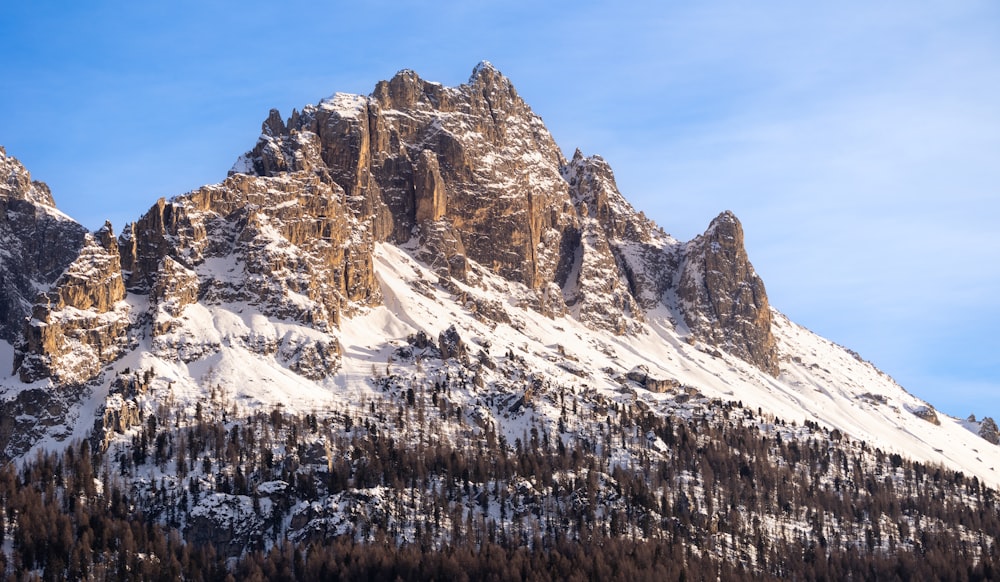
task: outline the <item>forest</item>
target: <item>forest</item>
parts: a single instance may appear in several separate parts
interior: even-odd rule
[[[339,409],[306,414],[241,410],[216,392],[192,409],[167,401],[120,433],[95,431],[95,437],[0,468],[0,569],[9,580],[327,580],[331,579],[568,580],[991,580],[1000,576],[1000,498],[976,478],[888,453],[812,423],[796,426],[734,402],[708,401],[665,416],[600,396],[571,390],[547,392],[562,412],[556,425],[532,420],[530,399],[516,406],[526,421],[524,433],[512,439],[451,402],[447,382],[414,390],[383,381],[384,398]]]

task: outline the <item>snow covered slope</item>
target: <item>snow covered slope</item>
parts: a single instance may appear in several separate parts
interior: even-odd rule
[[[465,391],[451,395],[475,423],[491,424],[511,442],[521,437],[532,422],[555,428],[561,411],[545,396],[561,389],[597,393],[624,404],[641,406],[667,414],[689,415],[692,403],[715,399],[738,402],[788,422],[812,421],[883,450],[977,475],[985,483],[1000,487],[1000,449],[973,434],[954,418],[929,414],[930,406],[906,392],[890,378],[857,356],[774,313],[782,373],[775,378],[739,359],[699,343],[673,327],[668,311],[652,312],[635,334],[621,335],[591,328],[570,316],[548,317],[530,307],[531,289],[494,275],[474,263],[480,284],[442,287],[435,274],[412,257],[413,250],[383,243],[376,248],[375,271],[385,303],[343,320],[339,329],[323,333],[297,322],[268,316],[250,303],[190,304],[178,314],[171,336],[186,349],[171,351],[155,350],[145,338],[135,350],[114,364],[94,397],[108,396],[108,408],[122,405],[112,382],[131,371],[151,370],[148,392],[139,399],[148,416],[164,401],[183,408],[191,418],[209,393],[224,395],[234,417],[277,407],[292,414],[363,408],[384,398],[382,379],[395,377],[408,386],[430,385],[445,375],[468,375]],[[325,378],[309,379],[291,369],[296,346],[315,341],[340,343],[341,353],[336,370]],[[464,355],[442,361],[434,338],[453,325],[465,346]],[[527,395],[534,400],[530,418],[515,414],[497,402],[511,403]],[[81,413],[73,434],[82,438],[93,426],[92,419]],[[431,339],[424,347],[413,339],[421,333]]]

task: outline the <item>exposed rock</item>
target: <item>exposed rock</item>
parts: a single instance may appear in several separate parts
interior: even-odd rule
[[[13,398],[0,400],[0,458],[8,460],[24,453],[40,440],[47,437],[58,442],[69,438],[70,432],[65,425],[66,416],[86,393],[77,388],[68,387],[57,392],[49,389],[33,388],[20,391]]]
[[[195,289],[192,273],[198,276],[198,291],[207,302],[248,301],[261,304],[267,314],[294,319],[326,330],[336,326],[342,313],[356,305],[370,305],[380,301],[380,291],[374,277],[372,254],[374,242],[371,231],[354,221],[345,209],[344,194],[338,185],[325,183],[315,175],[300,172],[271,179],[235,174],[219,185],[207,186],[168,202],[160,201],[122,237],[123,266],[129,273],[129,288],[141,292],[152,289],[154,298],[167,293],[176,308],[189,301]],[[160,271],[165,268],[182,275],[179,281],[168,282]],[[306,297],[305,303],[291,295]]]
[[[684,261],[677,290],[681,312],[690,330],[698,339],[719,347],[753,364],[765,372],[775,376],[780,372],[775,340],[771,329],[772,317],[764,285],[749,262],[744,246],[742,226],[733,214],[726,211],[713,220],[706,232],[687,244],[684,251]]]
[[[130,306],[124,301],[125,293],[118,248],[108,223],[94,235],[86,234],[84,246],[76,259],[56,282],[52,290],[39,296],[30,321],[25,329],[24,341],[14,362],[22,381],[30,382],[49,376],[61,384],[85,382],[97,375],[103,365],[118,358],[130,346],[126,333],[130,324]]]
[[[124,434],[129,428],[138,425],[142,422],[142,415],[138,406],[133,399],[124,399],[119,395],[113,395],[106,400],[103,413],[99,419],[95,421],[92,444],[100,451],[105,451],[116,434]]]
[[[626,378],[640,384],[645,388],[653,392],[662,393],[679,388],[681,384],[675,379],[660,379],[650,376],[648,368],[643,365],[635,367],[626,374]]]
[[[472,305],[474,309],[476,317],[483,321],[495,324],[511,324],[511,319],[509,314],[500,302],[481,298],[474,298]]]
[[[439,334],[438,342],[438,346],[443,360],[454,358],[465,360],[467,353],[466,345],[453,324]]]
[[[985,417],[981,422],[978,435],[987,441],[995,445],[1000,444],[1000,430],[992,417]]]
[[[466,253],[460,234],[450,223],[444,220],[426,221],[419,225],[419,246],[414,253],[417,258],[427,264],[441,277],[445,279],[453,277],[459,280],[466,280],[469,268]]]
[[[18,200],[38,206],[55,207],[55,202],[47,185],[43,182],[32,180],[30,174],[16,158],[8,156],[4,148],[0,146],[0,199],[7,200]]]
[[[560,239],[573,220],[567,186],[559,171],[565,160],[542,122],[519,97],[509,80],[487,63],[476,68],[468,84],[453,89],[424,81],[411,71],[401,71],[393,79],[379,83],[370,98],[339,94],[290,118],[280,138],[267,133],[281,128],[271,122],[255,148],[234,165],[233,172],[244,171],[265,175],[308,169],[342,187],[354,216],[371,222],[377,240],[407,241],[422,220],[447,220],[452,233],[448,239],[461,242],[465,256],[510,279],[540,290],[553,280],[564,249]],[[319,148],[314,148],[315,140],[307,135],[318,136]]]
[[[288,364],[289,368],[300,375],[313,380],[320,380],[332,374],[338,369],[342,348],[337,341],[327,341],[305,338],[286,338],[281,344],[278,354],[282,361]]]
[[[201,498],[190,512],[186,530],[187,540],[193,544],[212,544],[221,556],[234,557],[242,552],[257,547],[264,527],[264,522],[258,511],[254,510],[252,499],[248,496],[219,493],[212,493]]]
[[[154,308],[153,335],[158,336],[173,330],[177,322],[174,318],[179,317],[184,307],[197,301],[200,283],[197,274],[192,270],[187,268],[169,256],[165,256],[149,294],[151,303]]]
[[[38,293],[48,288],[76,258],[84,243],[86,229],[54,208],[54,201],[48,187],[44,183],[32,180],[30,175],[17,159],[9,156],[0,147],[0,338],[14,344],[18,343]]]
[[[643,365],[640,365],[633,368],[626,374],[626,378],[633,381],[641,384],[645,383],[649,371],[647,366]]]
[[[934,408],[928,405],[920,405],[918,406],[906,406],[908,411],[915,416],[932,424],[937,425],[941,425]]]
[[[625,288],[640,309],[651,309],[660,304],[671,291],[678,265],[678,252],[681,245],[630,205],[618,190],[613,173],[609,165],[599,156],[586,157],[577,149],[572,160],[562,170],[581,221],[585,225],[581,242],[593,241],[588,245],[581,245],[580,251],[597,257],[589,260],[585,254],[581,262],[591,261],[606,268],[612,266],[608,256],[608,249],[613,257],[615,270],[612,277],[602,283],[618,297]],[[595,296],[588,303],[596,307],[599,316],[601,307],[596,297],[607,290],[570,287],[572,267],[563,280],[569,303],[573,303],[573,293]],[[576,277],[585,281],[594,281],[594,275]],[[641,313],[635,305],[627,305],[630,310]],[[597,223],[599,229],[588,226]]]
[[[437,221],[444,217],[446,212],[446,187],[441,175],[436,155],[430,149],[425,149],[418,154],[414,168],[414,178],[416,209],[416,220],[418,224],[427,221]]]
[[[684,247],[628,205],[617,189],[611,169],[600,157],[577,154],[567,163],[542,123],[519,96],[508,79],[486,62],[479,65],[466,85],[450,88],[424,81],[413,71],[402,71],[390,80],[378,84],[370,97],[338,94],[281,122],[271,113],[256,147],[240,160],[232,171],[274,176],[305,170],[344,193],[351,216],[370,225],[376,241],[405,242],[416,232],[419,259],[434,266],[442,278],[468,279],[470,260],[537,291],[529,305],[555,317],[567,311],[592,326],[628,334],[647,311],[663,303],[682,318],[695,337],[727,351],[776,376],[779,370],[765,288],[746,257],[740,224],[731,213],[723,213],[702,236]]]
[[[415,347],[419,349],[426,349],[433,346],[432,339],[423,331],[418,331],[417,333],[413,334],[408,337],[408,342]]]

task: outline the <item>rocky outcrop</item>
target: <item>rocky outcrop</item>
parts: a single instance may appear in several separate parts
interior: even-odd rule
[[[28,388],[0,401],[0,457],[6,461],[22,454],[45,437],[54,442],[65,442],[72,433],[65,425],[67,415],[87,395],[81,388],[70,386],[57,391],[46,388]]]
[[[418,154],[414,168],[415,219],[418,224],[427,221],[436,221],[442,219],[446,213],[446,203],[447,197],[445,184],[440,172],[440,168],[435,153],[428,149],[424,149]]]
[[[123,266],[129,273],[129,288],[141,292],[151,292],[151,299],[170,316],[177,317],[180,308],[198,298],[208,302],[243,301],[261,305],[267,314],[293,319],[325,330],[335,328],[342,314],[353,306],[378,303],[380,297],[373,270],[372,253],[374,242],[371,230],[356,221],[346,209],[345,194],[336,184],[331,185],[305,171],[272,178],[235,174],[219,185],[207,186],[168,202],[160,201],[122,237]]]
[[[565,163],[558,148],[541,121],[522,100],[509,80],[485,62],[475,69],[469,83],[453,89],[425,81],[411,71],[402,71],[389,81],[379,83],[370,97],[338,95],[294,114],[283,124],[269,118],[258,144],[234,166],[234,171],[270,175],[292,170],[307,170],[343,188],[354,216],[369,221],[377,239],[401,243],[411,239],[414,227],[426,221],[446,221],[435,232],[447,232],[447,239],[458,242],[451,247],[499,274],[540,290],[553,281],[564,250],[562,239],[574,216],[560,168]],[[452,269],[459,276],[463,269]]]
[[[20,343],[26,320],[30,317],[37,294],[49,288],[76,258],[84,244],[86,229],[57,210],[50,190],[44,183],[32,180],[30,174],[16,158],[7,155],[4,149],[0,147],[0,338],[11,343]]]
[[[641,385],[648,390],[659,393],[663,393],[680,388],[680,382],[673,378],[665,379],[651,376],[647,367],[642,365],[633,368],[626,374],[626,378]]]
[[[465,343],[458,332],[454,324],[439,334],[438,343],[438,347],[443,360],[451,359],[453,358],[463,360],[467,357],[467,348]]]
[[[940,425],[941,423],[934,408],[929,405],[919,405],[913,406],[907,405],[905,407],[910,413],[919,418],[934,425]]]
[[[630,321],[642,320],[644,311],[660,305],[670,290],[677,267],[676,255],[679,244],[632,207],[619,192],[612,170],[600,156],[586,157],[577,149],[572,160],[562,170],[564,179],[568,182],[572,199],[580,219],[580,228],[573,262],[563,266],[560,279],[568,305],[579,318],[596,326],[624,333]]]
[[[247,550],[257,548],[265,525],[264,520],[259,511],[255,509],[252,498],[245,495],[235,495],[223,493],[212,493],[201,497],[191,509],[185,531],[186,536],[190,543],[199,545],[210,544],[223,556],[234,557]]]
[[[43,378],[51,378],[59,384],[82,383],[96,376],[103,365],[118,358],[130,345],[126,334],[130,324],[130,306],[124,301],[125,293],[117,242],[108,223],[98,232],[86,235],[84,245],[76,259],[56,282],[51,290],[40,295],[24,333],[24,341],[14,362],[22,381],[30,382]]]
[[[685,321],[691,332],[697,339],[719,347],[753,364],[762,370],[776,376],[780,372],[775,339],[771,329],[772,315],[763,283],[752,267],[745,251],[742,226],[734,215],[726,211],[713,220],[706,232],[687,244],[677,287],[679,306]]]
[[[981,422],[978,434],[981,437],[985,440],[995,445],[1000,444],[1000,430],[992,417],[985,417]]]
[[[153,335],[158,336],[167,333],[173,329],[185,306],[195,303],[198,298],[200,283],[197,273],[185,267],[171,256],[167,256],[162,259],[161,266],[149,294],[151,306],[154,310],[153,317]]]

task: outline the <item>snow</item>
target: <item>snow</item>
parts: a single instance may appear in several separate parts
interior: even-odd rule
[[[326,110],[334,111],[345,117],[358,117],[367,108],[368,98],[361,95],[342,93],[339,92],[319,102],[319,107]]]
[[[253,161],[245,154],[241,154],[233,165],[230,170],[231,173],[238,173],[251,174],[254,170]]]

